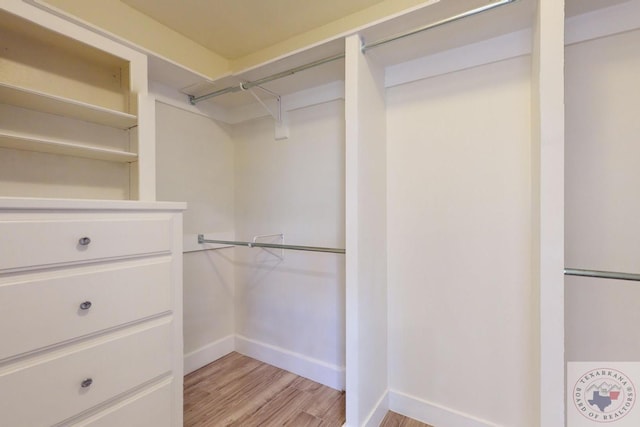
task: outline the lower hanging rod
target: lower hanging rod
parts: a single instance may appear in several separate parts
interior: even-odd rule
[[[619,272],[615,272],[592,270],[565,268],[564,270],[564,274],[570,276],[576,276],[587,277],[600,278],[613,279],[635,281],[640,281],[640,274],[627,273]]]
[[[289,245],[281,244],[261,243],[253,242],[235,241],[215,240],[205,239],[203,234],[198,234],[198,243],[201,244],[205,243],[227,245],[237,246],[256,247],[264,248],[283,249],[304,251],[319,252],[330,253],[345,254],[345,249],[336,248],[320,247],[309,246]]]

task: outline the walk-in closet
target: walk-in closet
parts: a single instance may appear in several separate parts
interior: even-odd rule
[[[7,337],[0,351],[0,426],[72,426],[343,425],[353,427],[400,424],[399,416],[435,427],[559,426],[585,416],[572,401],[574,371],[597,361],[619,366],[640,356],[635,330],[638,324],[638,204],[633,197],[637,175],[637,76],[640,71],[640,0],[392,0],[343,2],[344,14],[259,49],[231,56],[216,52],[193,32],[214,9],[205,2],[185,1],[181,11],[169,3],[135,0],[3,0],[0,7],[0,335]],[[255,15],[286,2],[271,0],[247,6]],[[291,22],[270,21],[271,27],[303,25],[291,6]],[[256,382],[233,383],[253,369],[264,374]],[[610,408],[621,392],[600,389]],[[253,37],[251,16],[235,25]],[[197,399],[216,401],[190,414]],[[234,11],[220,1],[215,18]],[[288,403],[301,409],[274,411]]]

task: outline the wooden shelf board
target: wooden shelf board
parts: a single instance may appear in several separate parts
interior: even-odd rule
[[[58,96],[4,83],[0,83],[0,102],[38,111],[77,119],[122,129],[127,129],[137,124],[137,117],[134,115]]]
[[[27,38],[33,40],[42,45],[54,47],[65,51],[74,56],[96,64],[102,64],[112,67],[127,67],[128,61],[98,48],[60,33],[54,30],[47,28],[4,10],[0,10],[0,27],[4,30],[15,34],[23,38]]]
[[[63,155],[116,162],[127,163],[137,161],[138,157],[135,153],[97,147],[83,145],[78,143],[74,143],[24,135],[16,133],[0,130],[0,147],[12,149]]]

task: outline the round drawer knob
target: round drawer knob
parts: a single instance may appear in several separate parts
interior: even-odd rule
[[[88,237],[81,237],[78,242],[80,246],[86,246],[90,244],[91,243],[91,239]]]
[[[82,310],[87,310],[91,308],[92,304],[90,301],[84,301],[86,302],[82,302],[79,307]]]
[[[83,388],[87,388],[91,386],[93,382],[92,378],[86,378],[88,379],[83,380],[81,384],[82,389]]]

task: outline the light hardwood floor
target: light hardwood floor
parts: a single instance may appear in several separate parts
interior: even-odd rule
[[[184,394],[184,427],[250,426],[341,426],[345,421],[345,398],[344,393],[319,384],[291,373],[234,352],[186,376]]]
[[[186,376],[184,380],[184,427],[213,427],[232,426],[243,427],[266,426],[321,427],[339,427],[345,423],[345,394],[307,379],[234,352]],[[390,412],[381,425],[385,427],[423,427],[427,425]]]
[[[401,415],[391,411],[389,411],[380,425],[380,427],[433,427],[431,426]]]

